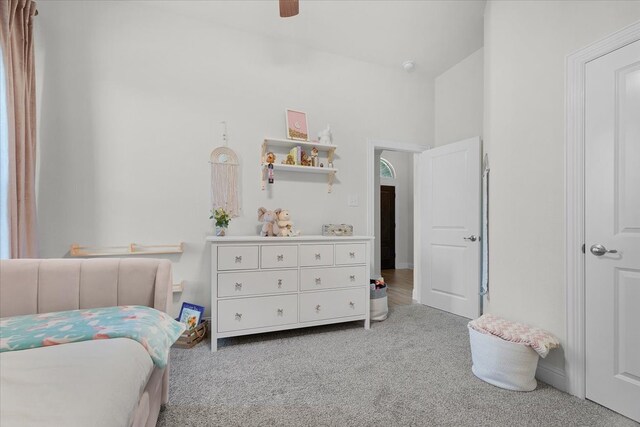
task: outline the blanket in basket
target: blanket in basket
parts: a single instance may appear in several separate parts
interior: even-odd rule
[[[114,338],[130,338],[140,343],[149,354],[155,365],[161,368],[166,366],[170,347],[187,327],[183,324],[176,321],[165,313],[145,306],[119,306],[48,313],[10,317],[0,319],[0,352],[27,349],[83,341]]]
[[[480,333],[493,335],[507,341],[524,344],[529,346],[534,350],[543,358],[547,356],[550,350],[560,346],[558,338],[545,330],[533,327],[520,323],[507,320],[491,314],[485,314],[479,318],[469,322],[468,326]]]

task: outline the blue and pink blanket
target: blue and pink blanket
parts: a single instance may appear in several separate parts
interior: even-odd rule
[[[19,316],[0,319],[0,352],[19,350],[83,341],[114,338],[129,338],[138,342],[145,348],[156,366],[163,368],[167,365],[169,349],[187,327],[183,324],[178,322],[165,313],[145,306],[120,306]]]

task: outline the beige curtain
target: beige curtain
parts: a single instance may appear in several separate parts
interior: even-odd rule
[[[36,3],[31,0],[0,0],[0,40],[6,74],[9,156],[9,185],[8,192],[10,239],[10,254],[12,258],[28,258],[37,256],[35,192],[35,146],[36,142],[35,103],[35,81],[33,35],[33,20],[36,13]]]

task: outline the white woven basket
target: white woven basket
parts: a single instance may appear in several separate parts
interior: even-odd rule
[[[495,386],[514,391],[533,391],[537,385],[535,374],[539,357],[538,353],[526,345],[507,341],[489,334],[482,334],[469,327],[470,341],[473,365],[472,370],[477,377]]]
[[[382,321],[387,319],[388,313],[388,301],[387,296],[384,297],[370,300],[370,309],[371,313],[369,318],[374,321]]]

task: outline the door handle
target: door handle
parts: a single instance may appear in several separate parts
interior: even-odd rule
[[[477,240],[479,240],[479,237],[475,235],[471,235],[467,237],[463,237],[463,239],[468,241],[475,242]]]
[[[602,256],[608,253],[615,254],[619,252],[615,249],[611,250],[606,249],[606,247],[600,244],[595,244],[590,247],[590,251],[593,255],[598,256]]]

